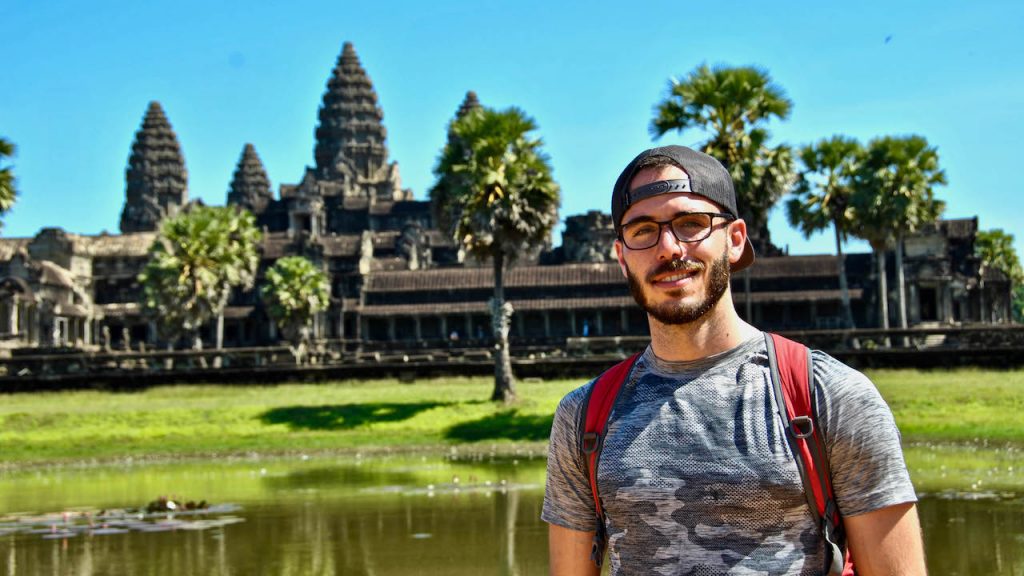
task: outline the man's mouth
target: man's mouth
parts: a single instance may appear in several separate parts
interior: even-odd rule
[[[703,265],[697,262],[689,261],[677,261],[679,260],[666,263],[660,266],[652,273],[648,276],[649,282],[657,284],[664,284],[680,282],[696,275],[704,269]]]
[[[659,280],[661,282],[673,282],[678,281],[693,275],[693,273],[687,273],[685,274],[677,274],[666,277]]]

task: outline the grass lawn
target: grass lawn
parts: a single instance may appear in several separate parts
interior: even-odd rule
[[[269,386],[161,386],[138,392],[79,391],[4,395],[0,404],[0,465],[107,460],[123,458],[168,458],[247,453],[348,452],[382,450],[434,450],[455,444],[479,446],[482,450],[529,447],[540,449],[547,438],[553,412],[561,396],[583,382],[570,380],[518,383],[519,402],[509,407],[490,403],[491,380],[487,378],[425,379],[409,385],[393,380]],[[889,403],[908,443],[1007,443],[1024,446],[1024,371],[951,370],[947,371],[884,370],[869,373]]]
[[[916,442],[955,442],[1024,443],[1024,370],[1005,371],[974,369],[924,371],[918,370],[878,370],[868,372],[893,411],[905,441]]]
[[[5,395],[0,403],[0,449],[6,465],[36,462],[82,461],[150,457],[157,458],[254,452],[265,453],[436,449],[454,444],[477,443],[507,445],[543,444],[547,438],[554,409],[563,394],[579,385],[580,381],[518,382],[520,401],[509,407],[488,402],[493,381],[486,378],[425,379],[410,385],[393,380],[269,386],[161,386],[138,392],[78,391]]]

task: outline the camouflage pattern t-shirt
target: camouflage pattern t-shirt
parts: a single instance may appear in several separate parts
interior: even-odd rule
[[[805,499],[797,467],[773,398],[764,336],[754,337],[728,352],[691,362],[663,362],[648,348],[632,371],[613,410],[598,467],[598,486],[605,511],[611,574],[791,574],[810,575],[824,573],[825,549]],[[813,351],[818,421],[826,445],[837,503],[844,517],[917,500],[902,456],[899,434],[887,405],[868,378],[820,351]],[[567,394],[558,407],[552,428],[542,520],[580,532],[595,530],[596,520],[586,464],[579,446],[580,411],[590,383]]]

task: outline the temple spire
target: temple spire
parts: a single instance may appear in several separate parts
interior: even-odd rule
[[[456,119],[459,119],[465,116],[474,110],[483,108],[475,92],[471,90],[466,92],[466,94],[464,99],[456,113]]]
[[[252,144],[246,143],[233,176],[227,198],[227,203],[241,206],[255,214],[261,214],[273,197],[270,182],[264,167]]]
[[[352,44],[346,41],[328,83],[319,112],[319,125],[316,130],[316,144],[315,151],[316,173],[319,178],[329,180],[344,180],[348,178],[361,178],[372,179],[387,165],[386,130],[382,124],[383,116],[374,87],[362,66]]]
[[[121,215],[120,230],[125,233],[156,230],[163,217],[173,216],[188,201],[187,184],[187,173],[183,156],[176,136],[159,103],[153,100],[149,105],[141,127],[136,133],[126,172],[126,201]]]

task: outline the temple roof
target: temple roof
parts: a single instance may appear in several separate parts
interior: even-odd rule
[[[374,274],[368,277],[363,289],[367,292],[388,292],[466,289],[484,289],[493,287],[493,272],[490,266],[483,267],[434,269]],[[526,266],[509,268],[505,273],[505,288],[515,287],[588,285],[616,283],[625,285],[625,281],[617,264],[567,264],[559,266]]]
[[[27,249],[28,244],[33,240],[30,238],[0,238],[0,261],[9,261],[12,257],[20,251]]]
[[[358,308],[359,313],[368,317],[382,317],[400,315],[427,315],[473,313],[490,313],[486,300],[457,302],[438,302],[407,304],[369,305]],[[516,312],[582,310],[623,308],[634,309],[637,305],[631,296],[610,296],[590,298],[547,298],[510,300]],[[837,302],[841,301],[841,292],[837,290],[810,290],[801,291],[759,292],[751,294],[751,301],[757,303]],[[851,300],[860,300],[864,292],[858,288],[850,291]],[[742,294],[738,301],[743,302]]]
[[[79,237],[88,243],[88,253],[95,257],[146,257],[150,248],[157,237],[157,232],[139,232],[134,234],[86,236]]]

